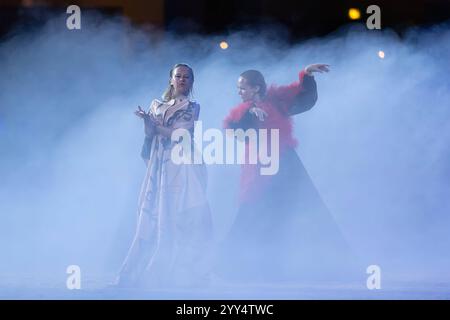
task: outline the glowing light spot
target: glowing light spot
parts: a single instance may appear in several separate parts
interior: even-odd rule
[[[355,8],[350,8],[348,11],[348,15],[351,20],[355,20],[360,19],[361,15],[361,13],[359,9]]]
[[[384,59],[385,55],[384,51],[380,51],[382,50],[378,51],[378,54],[379,58]]]
[[[220,48],[224,50],[228,48],[228,43],[224,41],[223,40],[220,44]]]

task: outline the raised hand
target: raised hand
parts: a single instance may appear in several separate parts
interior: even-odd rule
[[[139,106],[138,105],[138,110],[135,111],[134,114],[143,119],[144,119],[151,116],[150,115],[150,114],[146,112]]]
[[[154,134],[156,125],[155,121],[151,115],[150,112],[146,112],[139,106],[138,105],[138,110],[134,111],[135,115],[143,119],[144,120],[144,124],[145,134],[148,136],[150,136]]]
[[[313,64],[309,65],[305,68],[305,72],[309,75],[311,75],[315,72],[323,73],[324,72],[329,72],[329,69],[330,65],[326,64],[316,63],[318,64]]]

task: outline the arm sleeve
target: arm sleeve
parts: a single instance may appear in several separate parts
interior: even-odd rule
[[[310,110],[316,103],[318,96],[316,83],[313,76],[309,76],[303,69],[299,74],[299,80],[289,85],[276,87],[272,86],[268,91],[268,95],[269,99],[274,100],[276,106],[284,113],[288,115],[293,115]]]
[[[150,155],[152,143],[153,137],[147,137],[146,135],[141,151],[141,157],[145,160],[143,161],[148,160],[150,159]]]
[[[150,159],[151,146],[152,146],[153,139],[153,135],[151,136],[147,136],[146,134],[141,150],[141,155],[142,159],[146,162]],[[152,114],[154,111],[155,106],[159,103],[158,102],[157,100],[153,100],[150,106],[149,111]]]

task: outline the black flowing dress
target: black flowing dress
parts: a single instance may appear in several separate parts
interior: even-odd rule
[[[225,127],[235,129],[262,128],[271,129],[275,128],[280,130],[280,155],[278,172],[271,176],[257,175],[258,165],[243,165],[241,176],[241,196],[238,212],[229,232],[219,246],[215,269],[218,276],[229,280],[262,282],[271,281],[339,281],[352,278],[357,270],[356,258],[330,212],[322,200],[295,150],[295,142],[292,136],[291,116],[309,110],[317,101],[317,90],[314,78],[301,72],[298,81],[288,86],[270,88],[263,102],[256,105],[267,112],[268,116],[264,122],[259,121],[249,110],[253,103],[244,103],[233,109],[225,120]]]

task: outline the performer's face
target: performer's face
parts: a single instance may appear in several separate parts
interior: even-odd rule
[[[188,95],[189,92],[192,86],[193,80],[190,71],[187,67],[181,66],[174,69],[172,74],[171,83],[174,89],[174,94],[177,95]]]
[[[245,78],[241,77],[239,77],[237,84],[238,89],[238,93],[242,100],[243,101],[245,102],[254,100],[259,91],[259,86],[251,86]]]

